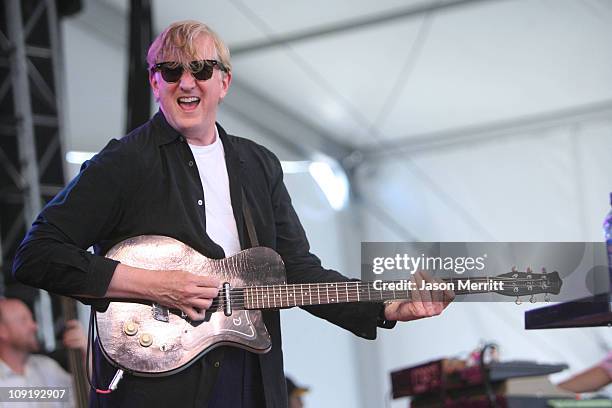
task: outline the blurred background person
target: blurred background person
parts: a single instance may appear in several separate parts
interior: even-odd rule
[[[560,388],[576,393],[593,392],[599,390],[612,382],[612,352],[610,352],[601,362],[574,376],[558,384]]]
[[[55,387],[72,389],[72,380],[70,374],[63,369],[56,361],[45,355],[37,354],[40,350],[37,334],[37,325],[30,310],[24,302],[18,299],[0,299],[0,387]],[[66,348],[77,349],[81,350],[83,356],[86,356],[87,339],[79,322],[75,320],[66,321],[66,326],[63,336],[63,343]],[[35,401],[29,404],[21,403],[20,407],[29,406],[38,406]],[[55,402],[56,406],[66,406],[65,402]],[[54,406],[52,402],[44,402],[45,407]]]
[[[288,408],[302,408],[305,406],[302,399],[303,395],[309,392],[309,387],[298,386],[294,383],[292,379],[286,376],[287,389],[288,401]]]

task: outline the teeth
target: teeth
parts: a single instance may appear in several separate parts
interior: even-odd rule
[[[180,99],[179,97],[179,102],[188,103],[194,102],[198,102],[200,99],[197,97],[181,97]]]

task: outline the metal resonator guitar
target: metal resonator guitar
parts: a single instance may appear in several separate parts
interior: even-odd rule
[[[100,346],[106,358],[118,368],[137,376],[160,376],[171,375],[187,367],[208,351],[221,345],[236,346],[257,353],[265,353],[271,349],[271,339],[263,322],[261,310],[287,308],[296,306],[360,302],[376,302],[398,299],[410,299],[410,290],[380,290],[371,282],[354,281],[304,284],[286,284],[284,264],[280,256],[272,249],[260,247],[245,250],[231,257],[219,260],[209,259],[176,239],[162,236],[138,236],[121,242],[109,250],[106,256],[131,266],[155,270],[183,270],[200,275],[214,275],[224,282],[204,321],[193,322],[180,312],[155,303],[112,301],[105,312],[96,312],[96,324]],[[510,296],[533,295],[539,293],[560,293],[561,281],[557,272],[538,274],[514,271],[495,277],[469,278],[473,281],[504,281],[504,288],[492,291]],[[454,290],[458,294],[475,292]]]

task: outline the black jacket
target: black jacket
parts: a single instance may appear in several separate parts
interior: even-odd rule
[[[169,236],[178,239],[209,258],[223,258],[224,251],[206,235],[205,202],[202,186],[193,156],[184,137],[169,125],[160,111],[147,123],[120,140],[113,140],[98,154],[84,165],[79,175],[43,209],[18,250],[14,263],[14,275],[22,282],[56,293],[75,297],[79,294],[101,297],[105,294],[117,262],[100,256],[117,243],[132,236],[152,234]],[[280,161],[269,150],[247,139],[229,135],[218,125],[219,134],[224,147],[229,178],[232,205],[242,248],[249,246],[242,210],[241,187],[245,191],[260,245],[272,248],[282,256],[286,269],[288,283],[343,281],[348,279],[335,271],[322,268],[319,258],[309,252],[309,244],[284,184]],[[146,404],[157,407],[163,400],[178,406],[205,406],[223,352],[212,351],[191,367],[170,377],[152,379],[126,376],[117,392],[106,398],[112,398],[112,406]],[[283,369],[279,312],[273,311],[263,313],[265,323],[272,338],[272,351],[259,356],[267,407],[286,408],[286,391]],[[381,305],[364,303],[303,307],[309,312],[367,339],[374,339]],[[113,370],[104,359],[100,359],[98,382],[106,387]],[[102,299],[78,298],[100,310],[104,310],[109,301]],[[85,250],[93,245],[96,256]]]

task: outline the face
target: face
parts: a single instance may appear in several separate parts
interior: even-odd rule
[[[231,73],[225,73],[215,67],[212,77],[205,81],[197,81],[188,69],[184,71],[180,80],[174,83],[166,83],[160,73],[156,72],[149,76],[151,86],[156,99],[169,124],[187,138],[193,141],[203,140],[214,134],[214,124],[216,120],[216,114],[219,103],[226,95],[231,81]],[[202,35],[196,39],[195,45],[198,50],[197,60],[209,59],[218,60],[213,40],[207,36]]]
[[[28,307],[23,302],[16,300],[4,300],[1,305],[2,311],[2,320],[0,323],[0,337],[1,341],[16,350],[27,352],[35,352],[39,350],[39,344],[36,336],[37,330],[37,326]]]

